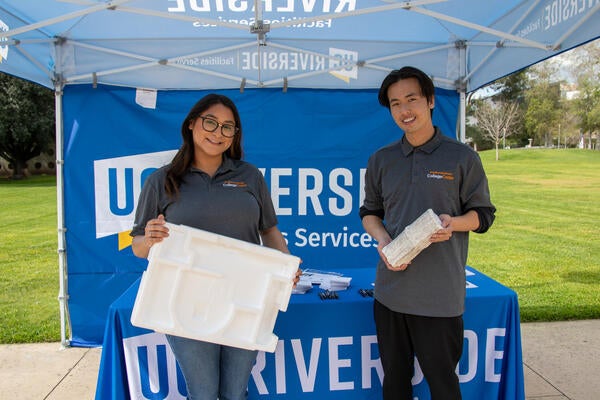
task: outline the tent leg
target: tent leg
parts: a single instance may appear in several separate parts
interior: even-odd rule
[[[55,88],[55,114],[56,136],[56,147],[57,209],[58,258],[59,276],[59,292],[58,297],[60,312],[61,344],[66,347],[69,346],[72,338],[70,334],[70,321],[68,313],[68,300],[66,264],[66,248],[64,216],[64,193],[63,170],[64,159],[63,158],[63,118],[62,97],[63,95],[62,86],[57,85]],[[69,333],[69,337],[67,340],[67,330]]]
[[[466,143],[466,92],[462,90],[458,92],[460,97],[459,114],[460,125],[459,134],[460,142]]]

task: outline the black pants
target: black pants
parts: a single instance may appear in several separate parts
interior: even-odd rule
[[[384,373],[383,390],[383,400],[412,400],[412,385],[411,380],[414,373],[414,357],[416,356],[422,371],[429,386],[432,400],[460,400],[461,396],[456,367],[462,354],[464,330],[462,316],[445,318],[417,316],[395,312],[375,300],[374,305],[374,314],[379,350]]]

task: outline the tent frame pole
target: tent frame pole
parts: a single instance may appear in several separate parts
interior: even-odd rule
[[[457,90],[459,94],[459,116],[458,120],[459,126],[458,138],[461,143],[466,143],[466,93],[468,84],[467,77],[467,51],[468,41],[457,41],[455,44],[458,50],[459,55],[458,59],[459,65],[459,80],[456,81]]]
[[[459,120],[460,118],[459,134],[460,142],[466,143],[466,94],[464,90],[460,90],[459,93],[460,104],[459,107]]]
[[[58,257],[59,287],[59,292],[58,296],[60,315],[61,343],[64,347],[70,346],[71,338],[70,320],[68,310],[68,296],[66,252],[66,241],[65,234],[66,230],[64,218],[64,192],[63,169],[64,162],[63,147],[64,130],[63,127],[63,86],[62,82],[55,83],[55,113],[56,151],[56,184],[57,206],[57,225],[58,245],[57,249]],[[67,338],[67,332],[69,332],[69,338]]]

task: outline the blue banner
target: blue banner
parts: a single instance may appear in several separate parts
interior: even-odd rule
[[[100,346],[108,307],[145,269],[147,261],[134,257],[128,242],[138,196],[145,178],[158,167],[169,162],[181,143],[180,125],[194,103],[208,92],[198,91],[148,91],[99,85],[95,88],[83,86],[66,86],[64,100],[65,133],[64,146],[64,178],[69,307],[73,335],[72,346]],[[369,156],[378,148],[400,138],[402,133],[393,122],[388,110],[378,104],[376,90],[321,90],[297,89],[286,91],[265,89],[261,90],[231,90],[219,91],[234,100],[240,111],[244,130],[243,144],[245,159],[260,168],[269,184],[279,220],[279,227],[286,237],[291,253],[303,259],[303,268],[325,269],[373,267],[377,258],[376,243],[363,230],[358,214],[362,199],[364,170]],[[458,110],[458,94],[452,91],[437,90],[434,122],[447,134],[454,135]]]

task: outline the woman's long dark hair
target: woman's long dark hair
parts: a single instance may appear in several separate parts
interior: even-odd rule
[[[165,189],[167,194],[172,197],[177,197],[184,176],[188,171],[194,160],[194,145],[192,129],[190,129],[190,124],[206,111],[207,109],[216,104],[221,104],[230,109],[234,115],[235,124],[238,129],[234,137],[231,145],[225,154],[231,159],[240,160],[243,154],[241,145],[242,139],[242,125],[238,110],[233,101],[224,95],[216,94],[208,94],[199,100],[191,109],[181,125],[181,132],[183,143],[171,162],[166,174]]]

